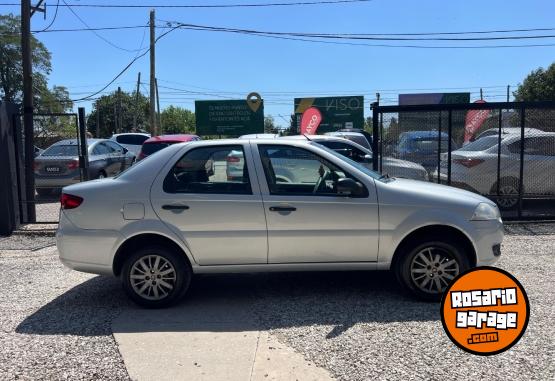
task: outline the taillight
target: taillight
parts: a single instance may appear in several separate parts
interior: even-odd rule
[[[66,164],[68,170],[73,170],[78,168],[79,166],[79,162],[78,160],[74,160]]]
[[[62,193],[61,196],[60,201],[62,210],[63,209],[72,209],[76,208],[81,205],[82,201],[83,203],[83,198],[77,196],[64,193]]]
[[[232,163],[236,163],[240,162],[240,158],[235,156],[227,156],[226,160],[228,161],[226,162]]]
[[[460,164],[468,168],[470,168],[480,164],[485,161],[483,159],[469,158],[464,158],[462,159],[454,159],[453,162],[459,164]]]

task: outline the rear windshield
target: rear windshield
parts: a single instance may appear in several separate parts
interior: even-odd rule
[[[116,137],[116,141],[121,144],[136,145],[141,145],[149,138],[148,136],[140,135],[121,135]]]
[[[497,144],[498,140],[498,136],[487,136],[481,138],[462,147],[461,150],[466,151],[484,151]]]
[[[46,149],[42,154],[42,156],[78,156],[78,149],[77,145],[55,145]]]
[[[161,150],[164,148],[168,147],[170,145],[175,143],[171,142],[167,142],[163,143],[159,142],[151,142],[153,143],[149,143],[143,144],[142,149],[142,153],[145,155],[149,155]]]

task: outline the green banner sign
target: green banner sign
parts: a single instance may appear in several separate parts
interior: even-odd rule
[[[316,107],[322,115],[322,121],[318,129],[319,133],[334,131],[345,128],[353,128],[364,129],[364,96],[345,96],[343,97],[329,97],[307,98],[294,98],[295,118],[297,132],[300,132],[301,119],[302,113],[310,107]]]
[[[258,103],[245,100],[210,100],[208,101],[195,101],[196,134],[200,136],[215,135],[222,135],[234,137],[246,134],[259,133],[264,133],[264,117],[263,102],[261,99]]]

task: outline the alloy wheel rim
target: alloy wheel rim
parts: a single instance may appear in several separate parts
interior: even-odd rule
[[[518,190],[512,185],[505,185],[499,188],[499,194],[504,196],[509,195],[518,195]],[[516,198],[499,198],[498,203],[501,207],[508,208],[514,207],[517,203],[518,199]]]
[[[129,279],[133,290],[141,297],[145,299],[154,301],[166,298],[174,288],[177,278],[175,269],[171,262],[159,255],[154,254],[141,257],[135,262],[131,268]]]
[[[412,280],[419,290],[431,294],[435,294],[443,292],[454,278],[460,273],[460,268],[458,263],[448,251],[442,248],[435,246],[431,246],[423,249],[416,254],[413,258],[410,265],[410,272]]]

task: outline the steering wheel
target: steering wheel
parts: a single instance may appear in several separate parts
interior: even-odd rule
[[[328,180],[331,175],[331,171],[330,171],[327,169],[325,169],[323,174],[320,176],[315,185],[312,192],[314,194],[316,194],[324,184],[325,187],[325,181]]]

